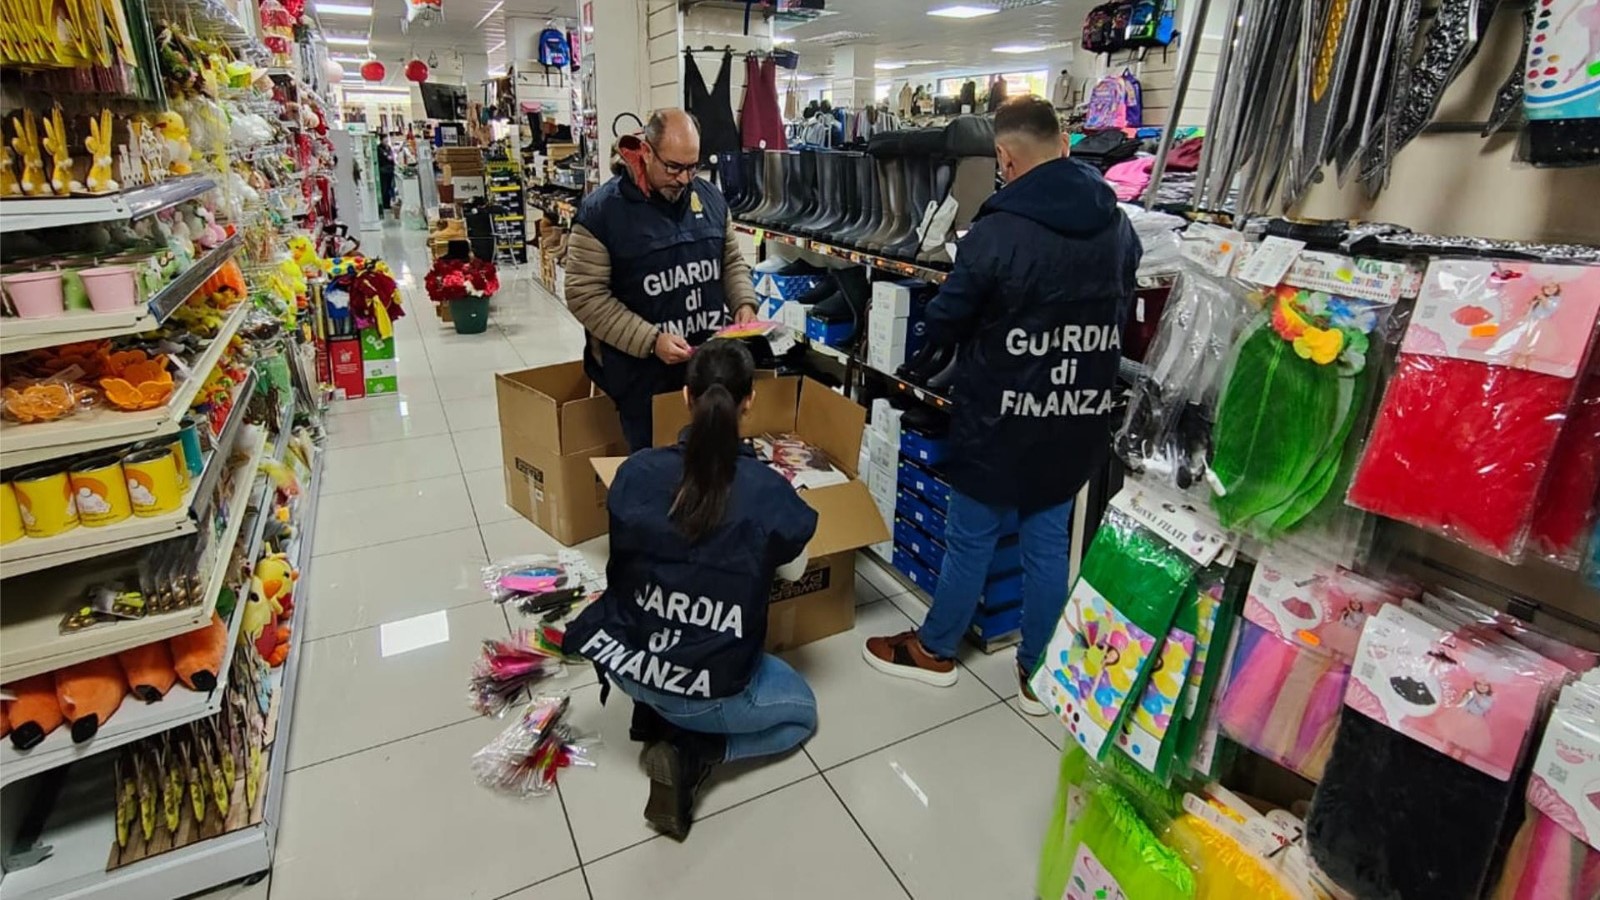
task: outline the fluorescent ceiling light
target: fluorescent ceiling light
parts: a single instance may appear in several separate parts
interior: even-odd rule
[[[374,10],[369,6],[360,6],[343,4],[317,3],[315,7],[318,14],[325,15],[360,16],[367,17],[372,16]]]
[[[368,46],[370,42],[368,37],[362,36],[347,36],[325,35],[324,42],[331,46],[358,46],[363,47]]]
[[[928,11],[926,15],[933,16],[960,19],[970,19],[990,15],[999,12],[999,8],[983,6],[956,5]]]
[[[486,54],[490,53],[494,53],[502,48],[506,45],[506,40],[502,39],[500,42],[486,50]]]
[[[376,92],[388,94],[405,94],[409,95],[411,88],[405,86],[374,84],[360,84],[358,85],[348,85],[345,89],[366,92]]]
[[[486,20],[502,8],[504,4],[504,0],[499,0],[478,20],[473,29],[481,27]]]
[[[329,60],[341,63],[353,63],[358,64],[366,62],[371,57],[363,56],[358,56],[350,54],[329,54]]]
[[[1041,52],[1047,48],[1042,45],[1004,45],[991,48],[993,52],[1007,54],[1023,54]]]
[[[894,62],[877,62],[874,66],[875,70],[885,71],[902,69],[906,67],[906,63]]]
[[[794,38],[786,36],[775,36],[773,38],[773,43],[777,45],[788,44],[793,42]]]

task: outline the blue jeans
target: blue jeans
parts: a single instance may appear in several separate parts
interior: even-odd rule
[[[798,746],[815,732],[817,725],[816,700],[804,678],[784,661],[770,654],[764,654],[746,687],[740,694],[721,698],[689,698],[660,692],[627,679],[612,676],[619,688],[635,700],[647,704],[670,723],[689,731],[727,736],[726,761],[784,753]]]
[[[1020,515],[1016,509],[987,505],[952,490],[948,508],[945,544],[947,550],[932,604],[919,631],[919,640],[928,651],[943,658],[954,658],[963,633],[973,621],[999,537],[1007,525],[1020,519],[1020,536],[1023,567],[1023,610],[1018,663],[1025,671],[1033,671],[1049,641],[1065,605],[1069,587],[1069,541],[1073,501]]]

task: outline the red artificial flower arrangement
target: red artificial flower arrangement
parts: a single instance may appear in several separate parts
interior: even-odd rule
[[[474,258],[464,259],[441,258],[436,260],[424,279],[425,288],[430,299],[437,303],[473,297],[490,297],[498,291],[499,285],[496,268],[492,262]]]

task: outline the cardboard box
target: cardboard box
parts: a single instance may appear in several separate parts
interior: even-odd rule
[[[869,309],[869,318],[906,318],[910,316],[912,305],[912,292],[911,283],[896,281],[874,281],[872,287],[872,291]]]
[[[807,549],[811,560],[803,577],[795,582],[774,582],[765,647],[776,653],[851,629],[855,620],[855,550],[889,540],[889,530],[856,470],[865,422],[865,409],[818,382],[794,376],[764,379],[740,428],[745,436],[782,432],[797,433],[829,454],[833,463],[852,478],[846,483],[802,491],[799,496],[818,513],[818,527]],[[675,441],[680,430],[688,423],[688,412],[678,392],[655,397],[653,439],[658,447]],[[610,484],[624,459],[595,459],[593,464],[603,483]]]
[[[480,176],[456,176],[451,179],[454,201],[461,202],[476,199],[482,199],[486,193],[484,177]]]
[[[368,396],[379,394],[394,393],[398,391],[398,374],[396,349],[394,337],[382,338],[376,328],[366,328],[359,332],[365,391]]]
[[[898,468],[900,460],[898,443],[887,438],[883,435],[870,430],[865,436],[865,440],[871,465],[881,469],[893,472]]]
[[[354,335],[329,336],[328,351],[335,399],[359,399],[365,397],[365,381],[359,339]]]
[[[871,409],[870,424],[871,431],[882,436],[897,447],[901,438],[901,422],[903,411],[892,406],[888,398],[878,398],[873,400]]]
[[[592,385],[578,361],[496,375],[503,458],[503,474],[508,505],[568,547],[605,533],[608,527],[604,486],[589,461],[627,452],[614,403]]]

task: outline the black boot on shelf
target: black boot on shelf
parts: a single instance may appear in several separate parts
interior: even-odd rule
[[[925,344],[915,357],[896,371],[896,377],[911,384],[923,385],[931,378],[944,370],[954,356],[954,348],[946,345]]]
[[[760,202],[745,211],[743,218],[752,223],[761,224],[776,209],[782,196],[783,184],[782,155],[775,151],[763,151],[760,157],[761,162],[763,190]]]
[[[779,228],[787,232],[794,233],[800,224],[816,214],[822,203],[821,192],[821,177],[817,151],[802,150],[799,154],[799,165],[800,191],[804,200],[786,221],[778,223]]]
[[[865,154],[857,153],[852,155],[849,166],[850,192],[852,203],[851,213],[839,227],[832,240],[840,246],[852,246],[870,217],[873,198],[873,187],[871,177],[871,158]]]
[[[783,165],[785,169],[783,198],[780,205],[768,215],[764,223],[779,230],[787,223],[791,221],[807,201],[802,178],[802,153],[784,153]]]
[[[851,169],[852,154],[843,151],[830,154],[831,162],[829,202],[821,220],[813,223],[811,232],[819,240],[836,244],[839,230],[852,211]]]
[[[908,227],[898,235],[898,240],[887,241],[882,255],[904,259],[913,259],[920,246],[921,240],[919,229],[928,212],[933,192],[933,166],[931,157],[924,155],[907,157],[909,175],[908,182]]]
[[[801,258],[797,258],[780,267],[775,274],[786,276],[818,276],[827,274],[827,269],[815,265]]]
[[[955,378],[959,360],[959,352],[951,352],[949,361],[944,369],[934,375],[926,381],[925,388],[939,395],[948,397],[950,389]]]
[[[741,218],[765,199],[764,169],[758,153],[747,151],[740,154],[739,162],[744,178],[745,191],[737,202],[730,203],[730,213],[736,218]]]
[[[901,206],[903,202],[901,158],[894,155],[881,160],[880,175],[884,183],[883,198],[883,214],[878,227],[861,242],[862,249],[871,253],[879,253],[885,239],[893,233],[899,223]]]
[[[873,195],[871,203],[871,213],[869,218],[852,240],[852,245],[864,250],[867,243],[882,227],[889,210],[888,194],[889,188],[886,160],[878,157],[872,157],[872,175]]]
[[[813,202],[803,211],[803,215],[790,225],[789,231],[804,236],[810,236],[813,232],[816,224],[820,222],[828,215],[832,201],[831,194],[833,186],[835,157],[831,152],[817,151],[809,154],[815,168],[815,186],[813,194]]]
[[[822,273],[826,276],[821,278],[817,284],[809,290],[799,296],[795,301],[802,306],[810,306],[820,303],[839,292],[839,286],[833,275],[833,269],[825,269]]]
[[[726,757],[726,737],[679,730],[673,738],[655,743],[645,751],[643,763],[652,785],[643,816],[651,826],[677,841],[685,840],[692,825],[695,801],[707,778]]]

